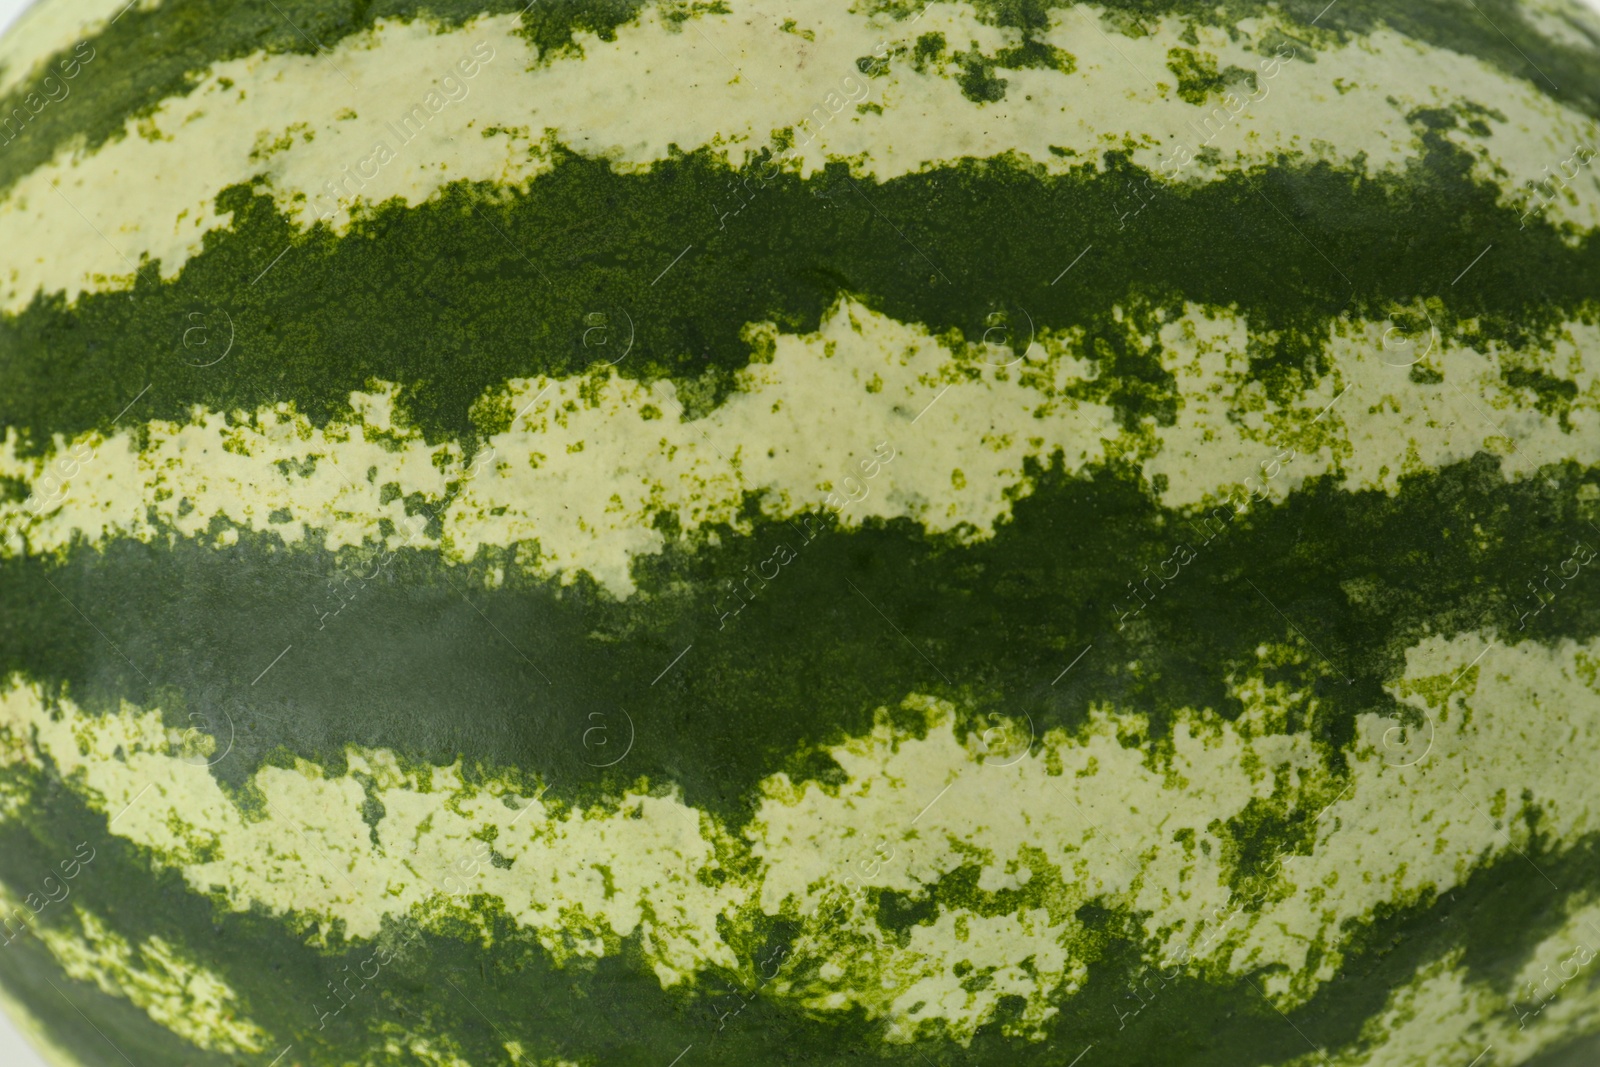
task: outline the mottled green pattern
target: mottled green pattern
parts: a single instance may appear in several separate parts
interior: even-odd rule
[[[27,730],[0,716],[0,892],[21,900],[80,842],[95,849],[94,869],[0,953],[0,983],[79,1064],[310,1065],[673,1064],[932,1064],[1127,1065],[1247,1067],[1404,1056],[1375,1022],[1421,974],[1447,960],[1478,989],[1515,1003],[1531,960],[1600,886],[1600,828],[1507,756],[1474,752],[1491,810],[1431,808],[1421,822],[1484,819],[1498,836],[1443,881],[1340,914],[1337,877],[1307,891],[1338,937],[1314,944],[1303,968],[1224,960],[1160,976],[1158,917],[1036,850],[1001,856],[931,822],[919,829],[962,856],[909,888],[871,884],[859,898],[874,935],[903,950],[945,920],[1044,914],[1082,974],[1031,999],[1007,993],[971,1034],[936,1010],[900,1030],[865,1000],[808,1006],[789,988],[760,992],[724,1027],[726,986],[750,987],[773,958],[804,960],[784,981],[825,991],[840,975],[801,950],[814,918],[759,895],[775,795],[842,797],[851,745],[910,746],[930,736],[918,702],[948,701],[958,737],[982,746],[992,723],[1029,724],[1021,754],[1046,764],[1110,719],[1113,746],[1185,796],[1169,757],[1185,736],[1254,721],[1247,679],[1282,697],[1262,735],[1304,744],[1309,757],[1256,768],[1270,784],[1202,829],[1221,884],[1264,916],[1280,860],[1376,830],[1320,820],[1372,765],[1371,717],[1433,728],[1462,712],[1455,682],[1407,671],[1430,640],[1569,652],[1600,636],[1600,581],[1587,571],[1534,613],[1525,590],[1600,536],[1600,468],[1575,459],[1594,431],[1592,357],[1545,358],[1600,317],[1600,245],[1539,216],[1446,135],[1463,126],[1486,138],[1485,100],[1411,111],[1415,156],[1399,172],[1283,158],[1186,185],[1130,163],[1136,132],[1056,176],[1016,153],[944,160],[880,182],[835,159],[818,172],[731,170],[710,147],[629,169],[549,141],[553,168],[521,186],[458,180],[424,203],[359,207],[348,230],[297,227],[264,179],[215,191],[231,220],[169,279],[147,261],[133,283],[69,297],[48,291],[0,322],[0,430],[35,457],[84,432],[191,420],[198,405],[236,417],[285,401],[321,428],[352,414],[352,393],[394,382],[401,421],[470,455],[511,424],[507,380],[584,375],[590,315],[625,309],[639,329],[617,375],[673,383],[692,421],[724,406],[773,354],[772,336],[812,333],[845,298],[972,352],[1000,314],[1082,354],[1082,368],[1039,393],[1104,404],[1156,454],[1154,429],[1208,424],[1181,395],[1160,328],[1198,306],[1245,323],[1251,385],[1279,404],[1329,396],[1351,325],[1428,318],[1450,350],[1490,353],[1522,411],[1495,410],[1513,452],[1527,411],[1555,422],[1570,444],[1514,475],[1483,449],[1432,465],[1399,453],[1394,491],[1367,488],[1340,469],[1368,415],[1347,401],[1332,468],[1244,510],[1166,504],[1168,481],[1110,446],[1084,466],[1039,445],[991,534],[962,524],[941,535],[908,516],[838,523],[818,498],[781,510],[746,492],[740,522],[693,525],[665,505],[648,516],[665,550],[634,555],[627,597],[579,567],[549,578],[519,566],[539,544],[489,544],[465,561],[426,547],[328,546],[327,527],[292,542],[215,516],[199,536],[167,527],[150,500],[150,538],[82,533],[56,553],[13,537],[0,563],[0,699],[37,684],[48,699]],[[169,849],[140,845],[73,755],[114,770],[148,754],[97,742],[80,719],[117,724],[133,707],[159,715],[243,823],[279,826],[262,773],[280,769],[349,785],[353,854],[404,862],[385,828],[412,799],[364,761],[379,752],[431,789],[456,773],[509,810],[527,796],[594,822],[643,818],[640,797],[683,806],[711,860],[678,875],[709,892],[735,884],[751,895],[703,920],[708,947],[671,974],[649,921],[623,937],[576,910],[555,916],[556,944],[525,920],[527,901],[483,893],[398,914],[373,893],[369,938],[313,893],[283,909],[222,879],[201,890],[192,869],[221,858],[277,890],[318,846],[298,836],[240,856],[198,832]],[[93,153],[224,58],[322,51],[387,19],[424,20],[442,33],[483,13],[516,14],[540,58],[578,55],[585,32],[613,41],[644,3],[165,1],[100,30],[70,106],[46,110],[0,153],[0,195],[67,146]],[[1057,17],[1131,39],[1162,14],[1223,28],[1270,14],[1314,61],[1380,27],[1490,63],[1587,115],[1600,115],[1596,52],[1550,38],[1514,3],[1121,0],[1102,15],[1038,0],[979,0],[979,21],[1021,32],[1003,49],[910,27],[917,4],[868,5],[908,28],[889,61],[955,82],[975,109],[1013,100],[1028,73],[1078,62],[1042,36]],[[98,923],[147,971],[170,945],[228,996],[194,996],[189,1040],[137,1002],[66,968],[50,945],[91,943]],[[1186,46],[1166,53],[1179,99],[1198,104],[1256,77]],[[183,349],[192,314],[229,316],[240,345],[234,357],[202,368]],[[319,1026],[331,978],[403,946],[351,1012]],[[1526,728],[1554,763],[1585,716],[1532,692]],[[490,826],[477,837],[483,864],[533,880],[547,877]],[[729,625],[726,597],[780,545],[792,556]],[[1442,358],[1394,375],[1443,396],[1460,394],[1468,373]],[[1524,1063],[1549,1067],[1588,1061],[1594,1026],[1587,1021]],[[628,757],[603,766],[590,735],[625,710]],[[389,482],[382,491],[435,532],[443,503]],[[1326,445],[1310,416],[1274,427],[1275,449]],[[371,571],[356,601],[327,617],[329,578]],[[722,3],[664,8],[685,36]],[[951,987],[979,993],[995,971],[960,961]],[[610,901],[628,867],[585,855]],[[1420,776],[1457,769],[1387,766],[1418,797]],[[854,856],[841,828],[819,825],[811,838]],[[1502,665],[1451,664],[1468,689]],[[221,1005],[228,1041],[209,1040],[202,1016]],[[1151,194],[1131,223],[1122,207],[1130,184]],[[1174,851],[1197,846],[1146,808]],[[1595,659],[1578,651],[1574,671],[1596,693]],[[5,478],[0,499],[28,502],[29,484]],[[53,755],[38,736],[78,721]],[[1172,585],[1146,580],[1182,553]],[[1565,1000],[1593,1004],[1594,974]],[[440,785],[441,813],[467,803]],[[1126,863],[1144,878],[1154,847]]]
[[[369,1045],[382,1027],[451,1033],[471,1063],[506,1063],[502,1043],[511,1037],[532,1053],[643,1067],[657,1067],[693,1043],[699,1062],[742,1064],[758,1060],[799,1065],[857,1063],[869,1049],[892,1060],[923,1055],[937,1063],[1058,1065],[1091,1043],[1102,1047],[1101,1062],[1179,1067],[1234,1067],[1241,1063],[1281,1063],[1306,1055],[1306,1039],[1331,1048],[1359,1040],[1359,1027],[1421,963],[1460,946],[1475,977],[1508,990],[1526,946],[1552,930],[1560,896],[1523,857],[1514,856],[1482,869],[1448,897],[1393,911],[1360,932],[1342,974],[1284,1023],[1246,979],[1224,984],[1184,979],[1166,985],[1135,1025],[1119,1026],[1119,1018],[1138,1008],[1131,984],[1152,978],[1152,968],[1120,934],[1138,934],[1134,916],[1102,911],[1089,915],[1105,933],[1104,948],[1090,964],[1090,982],[1064,1003],[1051,1039],[1038,1042],[1005,1038],[1003,1014],[966,1047],[936,1040],[882,1049],[873,1025],[833,1015],[822,1022],[759,995],[721,1034],[709,998],[722,990],[710,984],[702,995],[665,993],[624,956],[564,969],[553,968],[541,948],[511,923],[492,922],[492,945],[426,935],[386,974],[365,1014],[318,1029],[313,1005],[329,976],[371,955],[370,944],[334,942],[329,951],[314,950],[265,917],[220,913],[171,875],[153,877],[144,858],[95,827],[104,821],[47,784],[34,817],[0,831],[9,868],[38,868],[87,835],[104,868],[81,889],[83,902],[132,939],[157,935],[207,953],[259,1020],[264,1020],[309,1063],[341,1063]],[[117,1059],[34,974],[52,970],[26,940],[0,956],[0,976],[90,1064],[112,1064]],[[137,1062],[208,1064],[267,1062],[270,1056],[231,1059],[184,1048],[123,1003],[77,988],[73,995]],[[1600,841],[1593,837],[1559,857],[1535,850],[1530,858],[1558,885],[1593,885],[1600,876]],[[793,929],[774,921],[746,962],[745,984],[757,963],[794,937]],[[878,899],[880,922],[915,923],[916,909]],[[981,896],[954,876],[930,893],[963,902]]]
[[[720,548],[686,541],[636,565],[642,594],[620,605],[591,586],[535,582],[485,590],[471,568],[440,568],[433,553],[406,551],[343,612],[318,629],[328,574],[366,572],[375,553],[285,549],[246,534],[234,548],[121,542],[73,553],[63,565],[33,557],[0,561],[0,589],[15,608],[0,620],[0,669],[62,685],[85,707],[109,712],[123,699],[162,708],[180,729],[193,709],[216,705],[291,643],[290,671],[275,671],[247,694],[254,718],[217,774],[237,780],[278,749],[339,769],[345,744],[390,746],[413,760],[522,767],[575,801],[593,801],[640,776],[678,782],[690,803],[741,821],[758,780],[780,768],[826,778],[826,766],[788,764],[792,755],[866,731],[873,711],[915,690],[948,696],[978,721],[991,709],[1032,716],[1038,729],[1079,727],[1091,699],[1146,709],[1156,739],[1179,707],[1210,707],[1229,717],[1239,712],[1222,679],[1255,663],[1258,644],[1287,642],[1303,649],[1296,683],[1317,697],[1318,717],[1293,726],[1321,739],[1330,767],[1339,768],[1360,712],[1397,713],[1382,685],[1396,680],[1404,650],[1424,635],[1496,630],[1509,642],[1600,634],[1600,582],[1576,582],[1519,632],[1535,561],[1560,561],[1585,533],[1600,472],[1552,464],[1537,478],[1506,485],[1489,456],[1474,461],[1411,479],[1398,496],[1343,492],[1332,479],[1230,521],[1157,508],[1131,471],[1099,470],[1079,479],[1047,471],[992,541],[964,547],[897,523],[846,534],[816,520],[758,521],[749,535],[719,530]],[[581,740],[588,709],[621,707],[670,724],[615,772],[590,770]],[[726,584],[783,541],[799,556],[723,630],[716,605],[733,606]],[[1130,588],[1184,541],[1200,556],[1124,628],[1118,618],[1137,603]],[[95,605],[96,625],[128,658],[112,655],[67,602]],[[939,669],[908,647],[848,583],[853,581]],[[1050,681],[1089,642],[1097,650],[1056,686]],[[680,650],[694,644],[684,669],[650,684]],[[1302,629],[1298,635],[1245,580],[1251,580]]]
[[[377,3],[318,0],[165,0],[153,9],[133,7],[88,42],[96,54],[87,76],[73,85],[77,94],[73,108],[50,108],[31,118],[0,155],[0,192],[51,157],[74,138],[84,137],[91,148],[122,135],[127,118],[150,112],[163,98],[191,91],[209,65],[258,52],[319,54],[346,37],[371,29],[380,20],[426,19],[442,28],[458,25],[484,14],[523,14],[524,33],[543,51],[570,48],[575,29],[612,37],[615,27],[635,17],[644,0],[546,0],[530,5],[513,0],[389,0]],[[26,81],[0,97],[0,116],[10,115],[35,87]]]
[[[473,403],[506,377],[579,374],[597,358],[583,343],[586,314],[623,307],[641,327],[623,376],[676,379],[692,413],[718,401],[753,355],[746,324],[770,320],[785,332],[809,332],[839,295],[855,295],[891,317],[980,340],[995,313],[1022,307],[1040,330],[1084,329],[1098,376],[1073,390],[1116,405],[1127,425],[1175,418],[1169,378],[1156,351],[1133,348],[1119,317],[1126,311],[1154,324],[1186,302],[1237,308],[1250,318],[1256,371],[1275,396],[1298,396],[1322,377],[1328,327],[1343,315],[1383,317],[1430,297],[1437,328],[1469,344],[1533,345],[1566,319],[1587,317],[1600,289],[1600,249],[1589,236],[1572,245],[1539,219],[1522,228],[1521,207],[1500,204],[1501,189],[1468,176],[1469,160],[1436,132],[1456,116],[1428,111],[1415,118],[1427,152],[1404,179],[1366,179],[1328,167],[1275,167],[1188,189],[1161,190],[1123,231],[1124,187],[1154,177],[1108,152],[1106,166],[1052,179],[1006,159],[965,163],[875,185],[835,168],[807,180],[781,174],[759,191],[732,225],[717,224],[736,203],[729,184],[762,172],[735,173],[696,156],[661,164],[642,176],[617,176],[603,164],[572,156],[507,204],[484,204],[481,190],[454,186],[439,201],[409,210],[385,206],[338,238],[324,227],[298,234],[265,196],[235,187],[218,196],[236,222],[165,284],[150,267],[131,290],[63,299],[44,296],[0,329],[13,387],[0,397],[0,426],[16,427],[27,448],[108,424],[129,398],[151,384],[143,416],[183,420],[194,403],[226,412],[289,400],[318,424],[346,411],[349,393],[375,379],[401,383],[403,412],[432,440],[474,440]],[[231,316],[243,355],[212,367],[193,367],[182,346],[194,310]],[[1070,284],[1051,285],[1073,252],[1094,245]],[[1491,242],[1500,247],[1455,286],[1449,282]],[[690,244],[688,256],[654,286],[650,283]],[[285,259],[255,281],[287,246]]]
[[[5,190],[77,136],[95,147],[122,133],[126,119],[149,110],[165,97],[190,91],[208,65],[261,50],[314,54],[384,19],[426,18],[448,27],[485,13],[521,13],[526,34],[544,53],[572,48],[575,29],[610,38],[618,27],[637,17],[644,0],[544,0],[529,6],[514,0],[391,0],[379,3],[334,3],[327,0],[229,0],[222,4],[193,0],[165,0],[151,11],[133,10],[90,41],[99,58],[75,89],[80,96],[72,109],[46,109],[0,157],[0,190]],[[1600,93],[1590,87],[1590,57],[1584,50],[1543,36],[1512,0],[1485,0],[1472,7],[1454,0],[1422,0],[1399,5],[1372,0],[1345,0],[1330,7],[1315,0],[1276,4],[1239,0],[1217,5],[1186,0],[1112,0],[1105,5],[1107,29],[1131,36],[1145,32],[1140,19],[1175,13],[1198,24],[1224,26],[1271,11],[1304,28],[1307,36],[1358,34],[1386,24],[1422,41],[1485,59],[1590,114],[1600,116]],[[1064,5],[1043,0],[985,0],[977,8],[995,24],[1022,29],[1030,41]],[[1024,45],[980,69],[968,64],[966,77],[993,82],[992,66],[1017,70],[1040,63],[1039,48]],[[22,105],[30,86],[24,84],[0,96],[0,116]],[[918,3],[874,4],[904,20],[916,12]],[[691,18],[696,5],[685,3],[667,7]]]

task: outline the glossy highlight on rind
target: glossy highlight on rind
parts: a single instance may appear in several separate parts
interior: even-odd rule
[[[0,58],[0,121],[21,103],[0,161],[0,918],[0,988],[62,1063],[330,1064],[1057,1063],[1558,1066],[1593,1049],[1600,856],[1588,767],[1600,752],[1600,385],[1596,379],[1596,24],[1560,4],[1115,5],[644,4],[208,5],[162,0],[111,10],[44,7]]]

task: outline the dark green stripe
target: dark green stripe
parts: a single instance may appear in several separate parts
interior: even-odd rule
[[[911,1045],[885,1043],[881,1026],[850,1012],[813,1017],[759,994],[719,1032],[717,1010],[731,1007],[721,980],[749,983],[733,973],[664,993],[630,938],[621,955],[556,968],[529,932],[490,912],[490,942],[422,934],[409,955],[394,962],[326,1029],[318,1030],[314,1003],[331,999],[325,983],[360,970],[374,946],[332,934],[328,951],[313,949],[275,917],[227,911],[191,891],[176,873],[153,874],[149,857],[105,831],[105,820],[46,777],[39,801],[20,824],[0,827],[0,881],[21,893],[80,841],[90,840],[98,856],[74,883],[74,899],[134,943],[159,935],[215,971],[239,994],[241,1013],[268,1031],[274,1043],[263,1056],[208,1057],[165,1035],[127,1004],[68,980],[28,941],[0,951],[0,977],[89,1067],[116,1067],[123,1062],[41,980],[49,976],[136,1064],[263,1064],[291,1041],[297,1062],[326,1067],[356,1062],[389,1063],[377,1051],[397,1030],[418,1037],[446,1034],[470,1064],[502,1064],[504,1040],[520,1040],[527,1055],[639,1067],[663,1067],[692,1043],[693,1063],[854,1067],[873,1062],[1059,1067],[1092,1043],[1094,1062],[1109,1067],[1221,1067],[1283,1063],[1307,1054],[1307,1041],[1332,1049],[1360,1041],[1361,1024],[1381,1011],[1392,989],[1411,982],[1418,968],[1462,948],[1469,979],[1510,997],[1535,945],[1558,930],[1571,899],[1543,877],[1575,894],[1600,881],[1600,840],[1591,835],[1566,852],[1551,851],[1541,841],[1473,872],[1461,885],[1348,927],[1349,944],[1337,975],[1285,1020],[1258,993],[1267,971],[1215,983],[1182,976],[1165,985],[1143,957],[1143,916],[1091,903],[1078,910],[1092,935],[1075,949],[1088,964],[1089,979],[1077,993],[1055,998],[1061,1012],[1044,1025],[1044,1041],[1005,1036],[1000,1030],[1019,1008],[1011,997],[966,1048],[929,1031]],[[740,941],[741,957],[749,971],[796,935],[785,923],[769,922]],[[975,872],[963,867],[929,890],[946,903],[979,908],[1008,905],[1001,894],[951,891]],[[891,930],[908,921],[882,894],[873,895],[881,924]],[[383,936],[400,940],[415,934],[409,923],[396,923]],[[58,908],[40,917],[49,924],[70,921]]]
[[[1366,179],[1330,166],[1268,169],[1156,194],[1123,230],[1127,183],[1149,175],[1108,154],[1109,170],[1049,179],[1005,161],[969,162],[873,185],[836,166],[805,182],[784,174],[733,217],[732,173],[698,155],[663,163],[644,175],[617,176],[604,164],[569,156],[503,207],[484,204],[477,187],[452,186],[439,200],[410,210],[391,205],[341,240],[321,226],[308,236],[293,230],[267,198],[235,186],[218,199],[236,221],[169,283],[147,270],[132,291],[87,296],[69,310],[60,298],[39,300],[14,318],[0,319],[0,427],[17,427],[32,445],[108,423],[148,384],[134,416],[185,420],[196,403],[231,412],[289,399],[317,423],[346,412],[348,394],[376,378],[403,384],[402,411],[434,441],[500,428],[492,415],[476,428],[468,412],[484,391],[513,376],[580,373],[596,356],[582,341],[590,312],[625,310],[636,328],[636,346],[617,371],[634,378],[675,377],[692,413],[718,401],[753,355],[741,333],[750,322],[775,321],[782,330],[811,331],[840,293],[855,293],[891,317],[980,339],[995,310],[1021,307],[1040,328],[1082,328],[1097,375],[1071,392],[1115,405],[1126,423],[1175,418],[1176,388],[1156,349],[1137,339],[1189,302],[1236,308],[1250,319],[1254,370],[1280,398],[1311,387],[1327,365],[1322,349],[1335,319],[1364,312],[1383,320],[1423,296],[1442,300],[1435,324],[1472,344],[1539,345],[1600,295],[1600,246],[1587,237],[1574,249],[1537,219],[1524,230],[1516,208],[1497,206],[1498,187],[1468,180],[1469,157],[1443,138],[1455,116],[1432,110],[1415,117],[1429,151],[1405,178]],[[219,332],[226,312],[238,339],[224,362],[198,370],[182,339],[198,320]],[[1089,245],[1090,252],[1060,284],[1050,282]]]
[[[1213,708],[1229,719],[1241,712],[1226,683],[1258,669],[1257,645],[1286,642],[1304,653],[1294,687],[1315,697],[1315,718],[1290,724],[1316,738],[1330,767],[1341,768],[1361,712],[1400,713],[1382,686],[1402,675],[1405,650],[1426,637],[1491,627],[1505,644],[1600,634],[1600,582],[1582,573],[1520,631],[1529,580],[1556,573],[1577,540],[1596,541],[1579,501],[1600,473],[1557,464],[1509,485],[1488,455],[1404,482],[1397,495],[1343,492],[1334,479],[1316,479],[1287,502],[1237,517],[1204,546],[1203,517],[1158,507],[1131,474],[1101,468],[1078,478],[1047,470],[992,540],[962,547],[902,520],[854,532],[820,530],[808,544],[795,524],[758,521],[748,537],[723,529],[720,549],[673,540],[664,554],[634,564],[641,595],[619,605],[589,583],[519,580],[485,591],[478,577],[504,560],[486,551],[473,568],[442,569],[434,552],[403,552],[379,578],[352,584],[351,604],[319,630],[319,614],[338,606],[325,581],[340,565],[326,551],[273,548],[271,538],[245,534],[226,551],[181,539],[74,549],[62,565],[34,557],[0,562],[0,670],[57,685],[94,712],[116,710],[123,699],[165,710],[179,729],[220,705],[234,707],[238,739],[216,775],[238,786],[263,762],[296,754],[337,769],[346,745],[383,746],[420,761],[518,768],[553,780],[555,796],[593,801],[643,776],[681,784],[688,802],[742,823],[756,782],[778,770],[825,779],[838,769],[812,748],[870,730],[873,710],[920,691],[949,697],[969,715],[1027,712],[1038,730],[1080,727],[1092,701],[1147,713],[1159,738],[1185,708]],[[637,723],[638,740],[625,763],[603,773],[582,739],[599,711],[622,738],[621,708]],[[1117,627],[1133,583],[1155,573],[1181,540],[1199,556],[1126,627]],[[721,613],[737,606],[724,587],[772,557],[782,543],[797,556],[722,629]],[[1095,650],[1057,684],[1051,681],[1089,643]],[[292,650],[258,684],[251,683],[288,645]],[[654,679],[691,643],[695,647],[657,684]]]

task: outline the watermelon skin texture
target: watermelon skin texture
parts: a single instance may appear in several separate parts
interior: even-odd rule
[[[398,3],[40,2],[0,45],[0,1004],[58,1064],[316,1065],[695,1064],[1584,1065],[1599,1055],[1600,371],[1597,21],[1565,3],[1017,4]]]

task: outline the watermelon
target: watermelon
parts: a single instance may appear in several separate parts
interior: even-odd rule
[[[0,1004],[54,1064],[308,1067],[796,1064],[1558,1067],[1600,1054],[1600,147],[1600,21],[1565,0],[998,3],[496,0],[41,0],[0,46]]]

